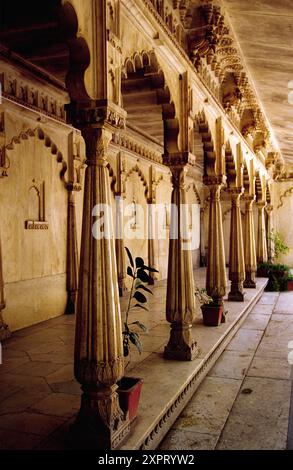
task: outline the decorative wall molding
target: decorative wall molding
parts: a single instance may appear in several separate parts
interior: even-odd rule
[[[281,194],[279,201],[279,203],[277,207],[277,209],[280,209],[284,204],[284,202],[285,198],[290,196],[293,195],[293,186],[289,188],[290,189],[285,190],[283,194]]]

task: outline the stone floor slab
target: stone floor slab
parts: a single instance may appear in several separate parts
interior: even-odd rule
[[[261,331],[245,329],[240,329],[228,346],[227,349],[229,351],[241,351],[249,354],[250,353],[255,351],[262,337],[262,333]]]
[[[253,354],[247,354],[236,351],[232,351],[226,350],[221,356],[209,373],[208,376],[213,377],[217,377],[237,379],[242,379],[245,375],[253,358]]]
[[[161,443],[158,449],[161,450],[170,450],[174,451],[187,450],[212,450],[215,448],[217,441],[217,437],[213,435],[187,431],[180,429],[172,429],[167,435]]]
[[[289,364],[287,359],[282,359],[274,357],[266,357],[256,356],[253,360],[248,372],[246,376],[255,377],[259,377],[280,379],[289,380],[292,374],[291,371],[291,367]]]
[[[249,315],[248,317],[243,324],[242,328],[247,329],[264,331],[266,328],[270,320],[270,316],[268,315],[254,314],[253,315]]]
[[[227,441],[230,446],[232,440],[236,448],[247,449],[286,449],[290,395],[291,391],[291,382],[286,380],[280,380],[261,378],[248,377],[244,382],[238,397],[232,409],[217,448],[222,449],[227,448]]]
[[[226,421],[235,399],[241,386],[241,381],[239,380],[214,377],[207,377],[198,389],[195,395],[190,401],[176,422],[173,428],[206,434],[219,435]]]

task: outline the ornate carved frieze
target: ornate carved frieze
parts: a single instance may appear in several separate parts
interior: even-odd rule
[[[119,146],[135,153],[138,155],[148,159],[156,163],[163,164],[162,154],[161,152],[154,150],[146,143],[130,135],[126,132],[121,133],[117,134],[113,134],[112,144],[113,143]]]
[[[65,122],[66,120],[66,116],[64,106],[66,102],[59,99],[55,95],[48,92],[44,89],[42,90],[39,85],[33,83],[27,79],[17,76],[11,71],[5,71],[0,74],[0,81],[2,89],[2,96],[17,103],[23,104],[27,107],[37,111],[39,111],[60,121]]]

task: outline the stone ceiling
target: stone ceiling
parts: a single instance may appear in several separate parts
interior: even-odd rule
[[[255,85],[257,93],[263,105],[266,114],[271,125],[282,154],[287,163],[293,163],[293,0],[221,0],[225,11],[229,18],[239,44],[252,79]],[[292,94],[291,106],[288,101],[288,95],[290,91],[290,81]]]

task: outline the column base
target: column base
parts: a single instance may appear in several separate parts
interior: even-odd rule
[[[68,298],[66,307],[65,312],[66,315],[74,315],[76,314],[77,302],[77,290],[76,292],[70,293],[68,294]]]
[[[240,291],[231,291],[228,295],[228,301],[241,302],[245,301],[244,300],[244,293]]]
[[[11,333],[9,329],[8,325],[5,325],[1,324],[0,327],[0,342],[1,342],[11,337]]]
[[[5,306],[6,305],[1,303],[0,307],[0,342],[1,342],[11,337],[11,333],[7,324],[3,322],[1,311]]]
[[[81,407],[75,422],[70,429],[70,439],[75,448],[93,450],[111,450],[117,448],[124,440],[130,432],[129,414],[124,414],[120,408],[118,402],[118,394],[109,388],[105,392],[87,389],[82,396]],[[118,387],[114,386],[115,390]]]
[[[174,324],[171,328],[170,338],[168,343],[164,350],[164,357],[165,359],[185,361],[191,361],[196,358],[199,353],[197,342],[192,339],[191,326],[186,326]]]
[[[245,280],[243,284],[244,288],[256,288],[256,283],[253,279],[249,278],[245,279]]]

